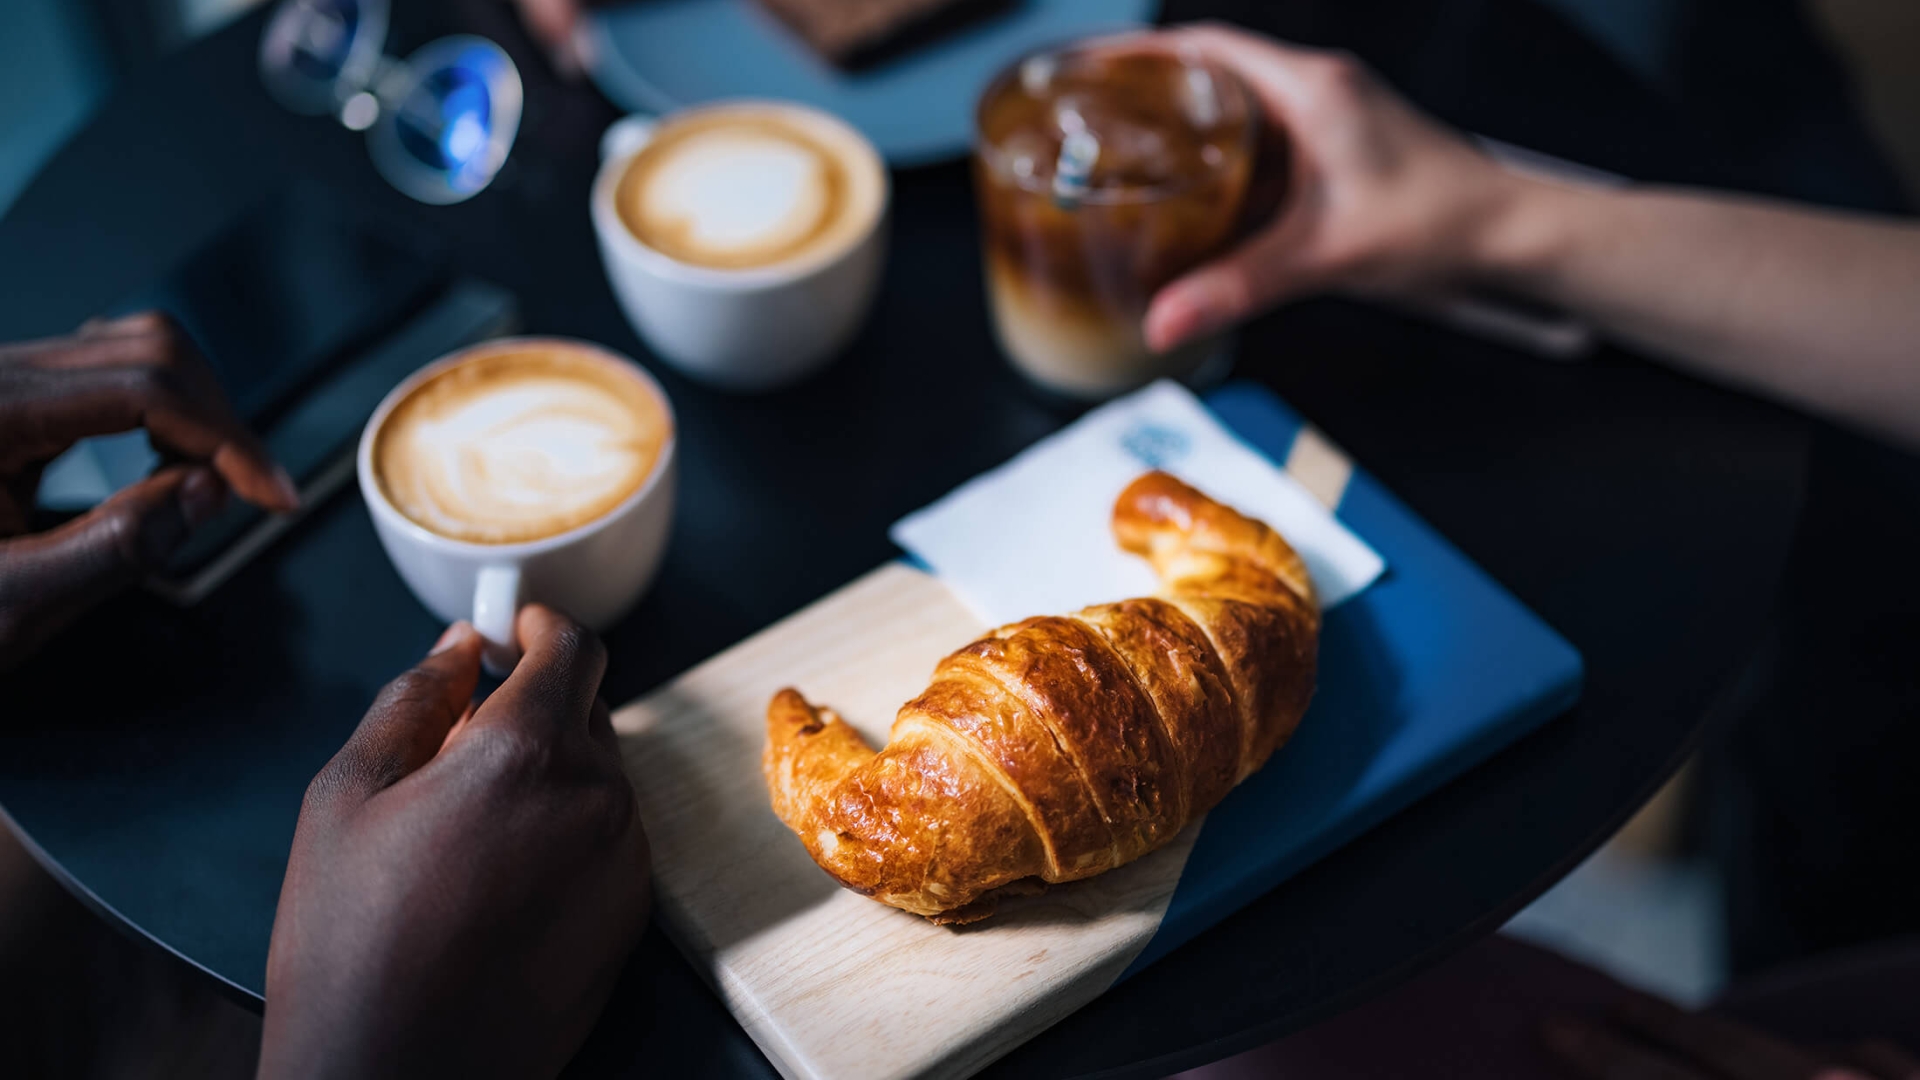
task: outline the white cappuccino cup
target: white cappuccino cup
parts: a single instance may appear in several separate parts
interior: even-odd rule
[[[594,344],[557,338],[509,338],[467,347],[425,366],[390,392],[368,422],[357,450],[358,480],[380,542],[411,592],[443,622],[468,618],[486,640],[486,666],[502,675],[518,660],[514,620],[521,604],[540,601],[599,631],[636,604],[654,578],[667,545],[675,495],[675,430],[670,402],[657,383],[633,361]]]
[[[870,143],[849,125],[819,110],[772,101],[740,101],[688,109],[663,118],[629,117],[612,124],[601,140],[602,163],[591,193],[591,216],[609,281],[628,319],[656,354],[696,379],[727,390],[764,390],[788,384],[810,374],[839,354],[857,333],[872,305],[884,263],[889,184],[884,164]]]

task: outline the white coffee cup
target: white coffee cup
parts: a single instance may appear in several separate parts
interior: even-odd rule
[[[468,619],[486,640],[486,667],[499,676],[518,660],[514,619],[521,604],[535,601],[555,607],[597,631],[606,628],[633,607],[651,584],[666,549],[675,498],[677,426],[672,426],[644,482],[607,513],[570,529],[523,542],[498,544],[465,541],[436,533],[406,516],[391,502],[378,479],[375,460],[376,436],[399,402],[438,373],[484,353],[551,344],[588,354],[640,380],[658,400],[670,425],[675,424],[670,401],[657,382],[632,360],[596,344],[560,338],[509,338],[467,347],[427,365],[391,390],[364,428],[357,455],[358,481],[382,545],[400,575],[419,600],[443,622]]]
[[[849,125],[824,112],[788,103],[768,101],[735,101],[684,110],[663,118],[631,116],[611,124],[601,142],[602,163],[591,193],[591,217],[610,284],[628,319],[657,355],[696,379],[727,390],[763,390],[789,384],[815,371],[842,351],[862,325],[876,294],[885,254],[889,185],[884,164],[870,143]],[[778,114],[836,133],[835,146],[851,154],[859,168],[878,176],[878,201],[861,209],[865,219],[847,242],[785,262],[744,268],[717,268],[678,260],[645,244],[627,227],[616,207],[616,192],[633,159],[661,132],[680,123],[729,113]]]

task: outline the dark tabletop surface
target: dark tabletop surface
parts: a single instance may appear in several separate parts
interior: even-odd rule
[[[1278,391],[1582,650],[1590,673],[1581,705],[1299,876],[999,1062],[994,1076],[1158,1075],[1243,1049],[1366,998],[1493,929],[1583,858],[1679,765],[1765,619],[1795,521],[1807,433],[1799,419],[1614,352],[1583,364],[1552,364],[1354,303],[1316,300],[1258,321],[1242,335],[1239,372]],[[0,802],[47,862],[90,902],[250,999],[259,993],[275,900],[304,784],[353,727],[378,686],[420,656],[439,630],[382,557],[359,497],[338,495],[208,601],[184,613],[136,595],[96,613],[0,686]],[[680,413],[682,499],[665,568],[649,600],[609,634],[608,699],[625,701],[895,555],[885,526],[1071,418],[1026,392],[988,338],[965,171],[944,165],[897,175],[890,271],[874,317],[847,357],[800,388],[757,398],[710,393],[651,361]],[[528,330],[595,339],[647,359],[601,275],[585,207],[597,136],[615,111],[590,90],[553,83],[501,4],[396,5],[395,52],[456,29],[487,33],[513,50],[528,78],[528,115],[507,174],[471,203],[442,209],[412,205],[374,176],[360,136],[281,112],[257,87],[257,15],[124,82],[0,222],[0,340],[62,331],[136,289],[294,175],[441,235],[461,269],[514,289]],[[1438,4],[1359,1],[1251,9],[1270,30],[1356,49],[1438,114],[1479,131],[1641,177],[1767,186],[1569,28],[1527,1]],[[675,1074],[771,1075],[771,1069],[688,965],[651,932],[576,1068],[583,1075],[623,1074],[646,1062]]]

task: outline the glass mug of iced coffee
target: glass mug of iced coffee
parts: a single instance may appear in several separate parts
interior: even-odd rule
[[[1188,377],[1220,351],[1219,339],[1196,342],[1162,355],[1147,348],[1141,324],[1155,290],[1231,245],[1238,233],[1258,147],[1259,118],[1243,85],[1223,68],[1164,47],[1122,39],[1027,56],[992,81],[978,105],[974,172],[982,219],[985,269],[995,331],[1002,348],[1024,374],[1048,391],[1088,401],[1108,397],[1163,376]]]

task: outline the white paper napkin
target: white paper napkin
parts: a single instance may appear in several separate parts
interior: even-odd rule
[[[1109,528],[1113,502],[1127,483],[1148,469],[1162,468],[1219,500],[1278,529],[1302,555],[1326,609],[1363,590],[1385,570],[1384,561],[1295,480],[1228,432],[1187,389],[1165,380],[1099,408],[993,470],[976,477],[937,502],[898,521],[889,532],[894,541],[927,564],[982,620],[995,625],[1153,593],[1160,583],[1146,562],[1117,548]]]

